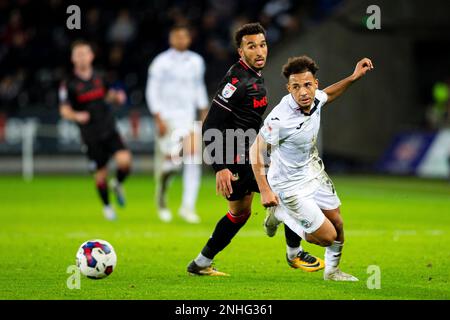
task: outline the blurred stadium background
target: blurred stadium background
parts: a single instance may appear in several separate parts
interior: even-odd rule
[[[95,68],[105,71],[110,82],[125,89],[129,97],[127,107],[116,110],[120,128],[135,156],[135,172],[152,171],[153,123],[147,108],[144,95],[148,66],[156,54],[167,49],[167,28],[176,23],[188,23],[193,27],[194,41],[192,48],[203,56],[207,62],[206,83],[211,97],[219,80],[237,57],[230,38],[235,27],[249,21],[259,21],[267,28],[270,51],[265,77],[269,90],[270,107],[274,106],[285,93],[280,68],[289,56],[307,54],[316,59],[320,65],[319,78],[323,87],[350,73],[357,59],[367,56],[372,58],[376,68],[375,72],[352,88],[351,92],[323,113],[322,146],[323,156],[330,172],[379,172],[444,178],[449,176],[450,116],[449,90],[450,82],[450,22],[448,18],[449,2],[444,0],[416,1],[376,1],[381,9],[381,30],[369,30],[366,25],[368,1],[320,0],[254,0],[126,1],[76,1],[81,9],[81,30],[69,30],[66,26],[68,2],[60,0],[33,1],[29,0],[0,0],[0,170],[2,174],[16,174],[22,172],[30,178],[32,173],[69,173],[86,172],[86,160],[81,154],[77,127],[59,118],[57,94],[59,82],[71,68],[69,53],[71,41],[82,38],[92,41],[96,50]]]
[[[448,182],[450,147],[450,25],[448,0],[186,0],[124,1],[0,0],[0,253],[0,299],[288,299],[450,299],[449,284],[450,186]],[[372,58],[376,68],[340,99],[323,112],[321,147],[327,169],[335,182],[344,206],[347,242],[343,267],[361,279],[357,284],[323,282],[322,273],[306,274],[290,270],[285,261],[283,232],[278,232],[275,239],[266,237],[262,230],[263,210],[257,196],[253,204],[254,215],[233,242],[216,260],[219,268],[233,275],[222,281],[185,276],[186,265],[201,248],[226,206],[226,202],[214,197],[214,176],[205,169],[198,204],[202,224],[190,225],[176,217],[171,225],[158,221],[153,195],[155,188],[152,178],[153,124],[144,97],[148,66],[155,55],[167,48],[167,31],[175,23],[190,23],[194,32],[193,50],[204,56],[207,65],[206,82],[211,98],[220,79],[237,57],[230,38],[234,29],[246,21],[260,21],[267,29],[270,46],[268,64],[264,72],[269,91],[269,111],[285,93],[285,82],[279,72],[289,56],[308,54],[320,63],[319,80],[323,87],[351,73],[356,62],[364,56]],[[119,127],[134,155],[134,173],[126,187],[129,203],[115,223],[104,221],[89,173],[87,161],[82,153],[77,126],[61,119],[58,112],[58,89],[60,81],[71,69],[69,54],[70,43],[81,37],[94,43],[97,56],[95,66],[106,73],[110,82],[125,89],[128,95],[127,106],[116,110]],[[76,250],[80,244],[90,238],[101,238],[112,242],[119,256],[118,270],[109,279],[96,282],[84,278],[81,290],[68,290],[66,268],[73,264]],[[75,3],[81,7],[81,30],[68,30],[66,7]],[[366,9],[374,3],[381,8],[381,30],[368,30]],[[366,267],[380,266],[382,274],[381,290],[368,290]],[[170,192],[170,208],[177,209],[181,192],[181,180],[176,178]],[[323,248],[303,243],[312,254],[323,255]]]

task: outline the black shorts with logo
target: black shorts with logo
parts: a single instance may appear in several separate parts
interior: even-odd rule
[[[258,192],[259,194],[259,189],[250,164],[241,164],[237,165],[231,165],[227,168],[239,179],[232,182],[233,193],[226,200],[233,201],[239,200],[250,194],[253,192]]]
[[[93,169],[97,170],[106,166],[110,158],[118,151],[127,149],[122,139],[117,131],[113,131],[113,132],[104,138],[96,140],[89,140],[85,141],[86,153],[90,161],[92,161],[95,166]]]

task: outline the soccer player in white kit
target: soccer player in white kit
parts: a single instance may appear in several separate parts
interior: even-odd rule
[[[288,93],[268,115],[251,149],[252,168],[259,187],[263,206],[271,208],[265,222],[266,232],[274,236],[278,222],[282,221],[301,237],[309,242],[325,247],[325,262],[324,279],[338,281],[359,281],[356,277],[343,272],[338,268],[344,242],[343,220],[340,214],[341,203],[331,180],[324,170],[324,165],[319,156],[316,144],[320,126],[320,117],[323,106],[339,97],[349,86],[374,68],[370,59],[364,58],[358,62],[352,75],[322,90],[318,90],[318,81],[315,75],[318,69],[316,63],[306,55],[289,59],[283,67],[283,73],[288,81],[287,86]],[[270,166],[266,176],[264,165],[264,154],[270,145]]]
[[[208,98],[204,80],[205,64],[203,58],[195,52],[188,50],[191,43],[191,35],[187,26],[175,26],[170,30],[169,37],[170,48],[156,56],[149,68],[146,96],[149,109],[154,118],[156,126],[155,161],[156,196],[159,218],[166,223],[172,220],[172,214],[166,204],[166,195],[171,177],[183,167],[183,193],[182,204],[179,210],[179,215],[189,223],[199,223],[200,219],[196,212],[195,208],[201,177],[201,124],[196,122],[197,111],[200,110],[200,119],[204,120],[207,114]]]

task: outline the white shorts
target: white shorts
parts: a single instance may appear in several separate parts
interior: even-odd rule
[[[185,122],[180,122],[166,121],[167,129],[166,134],[162,137],[156,136],[156,145],[158,149],[163,155],[168,156],[177,156],[182,152],[184,138],[188,136],[193,132],[200,133],[201,136],[201,129],[200,122],[193,122],[189,123]]]
[[[167,131],[165,135],[160,137],[156,134],[155,145],[155,152],[154,157],[155,173],[158,174],[162,172],[179,171],[184,163],[188,164],[193,163],[201,163],[201,156],[197,155],[197,154],[192,157],[183,157],[183,151],[184,139],[194,132],[196,134],[197,144],[201,146],[201,122],[191,122],[191,123],[176,121],[166,121]],[[201,154],[201,147],[198,153]]]
[[[296,233],[304,237],[304,233],[313,233],[323,224],[325,217],[322,210],[330,210],[338,208],[341,204],[340,200],[338,196],[331,180],[325,172],[321,172],[320,176],[304,184],[300,185],[298,189],[286,192],[282,190],[273,190],[277,194],[280,200],[280,204],[276,210],[275,215],[278,220],[282,221]]]

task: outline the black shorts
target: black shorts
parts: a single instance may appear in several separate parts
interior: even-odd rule
[[[240,165],[235,165],[228,167],[231,172],[238,177],[238,180],[232,181],[232,185],[233,193],[226,200],[233,201],[242,199],[246,196],[251,194],[253,192],[258,192],[259,194],[259,189],[252,170],[251,165],[247,164],[242,164]]]
[[[110,158],[118,151],[127,149],[122,139],[117,131],[115,131],[103,139],[95,140],[85,141],[86,153],[88,158],[92,163],[92,169],[97,170],[106,166]]]

